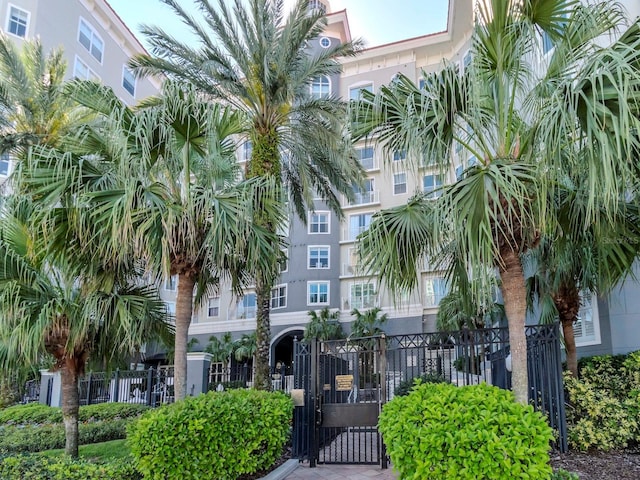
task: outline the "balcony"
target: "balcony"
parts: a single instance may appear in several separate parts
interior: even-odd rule
[[[379,203],[379,190],[371,190],[373,191],[355,192],[353,200],[349,202],[349,206],[355,206]]]
[[[342,242],[351,242],[355,241],[357,236],[368,229],[368,225],[364,226],[353,226],[342,229]]]
[[[365,275],[365,271],[363,267],[356,264],[348,264],[346,263],[342,265],[342,276],[361,276]]]

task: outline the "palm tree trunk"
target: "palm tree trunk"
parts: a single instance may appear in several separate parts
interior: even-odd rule
[[[576,286],[563,284],[553,296],[553,300],[557,310],[562,327],[565,346],[567,366],[567,370],[576,377],[578,376],[577,353],[573,325],[577,318],[580,307],[580,292]]]
[[[62,401],[62,411],[65,430],[65,453],[73,458],[78,458],[78,452],[79,436],[78,425],[79,401],[78,380],[79,373],[76,359],[67,357],[61,371]]]
[[[527,345],[525,332],[526,304],[526,291],[524,275],[518,252],[510,249],[502,255],[502,263],[499,267],[502,283],[502,289],[505,311],[508,323],[512,368],[512,389],[517,401],[524,404],[528,403]]]
[[[256,281],[257,312],[256,315],[256,348],[255,363],[254,388],[267,391],[271,389],[271,383],[269,363],[270,345],[271,334],[270,327],[270,304],[271,286],[261,278]]]
[[[179,274],[176,302],[175,327],[174,370],[174,381],[175,397],[176,401],[183,400],[187,395],[187,364],[188,332],[191,321],[193,306],[193,291],[195,283],[194,278],[191,273]]]

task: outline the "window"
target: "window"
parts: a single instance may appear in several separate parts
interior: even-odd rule
[[[443,297],[448,293],[448,287],[444,278],[439,277],[436,277],[425,280],[425,307],[434,307],[438,306]]]
[[[288,271],[288,248],[287,250],[286,248],[281,250],[282,254],[280,258],[279,264],[280,268],[280,273],[284,273]],[[289,235],[284,235],[287,236]]]
[[[420,90],[424,90],[426,85],[426,82],[424,78],[420,78],[418,82],[418,85]]]
[[[175,302],[164,302],[166,303],[167,313],[170,315],[175,317],[176,310],[176,306]]]
[[[329,212],[310,212],[309,215],[309,229],[308,233],[312,234],[317,233],[330,233],[329,224]]]
[[[240,300],[237,305],[237,318],[244,319],[251,318],[255,318],[256,314],[257,306],[257,299],[255,293],[250,293],[244,295]]]
[[[331,43],[331,41],[329,38],[325,37],[321,37],[319,41],[319,43],[322,48],[326,48],[330,47]]]
[[[583,296],[581,307],[579,311],[577,320],[574,324],[574,336],[577,346],[597,345],[601,343],[598,311],[597,310],[597,298],[587,294]]]
[[[29,12],[23,10],[11,5],[9,8],[9,12],[7,30],[11,34],[21,38],[25,38],[26,37],[29,20]]]
[[[353,185],[354,195],[354,199],[351,205],[359,205],[373,203],[376,201],[376,193],[374,189],[374,178],[368,178],[370,179],[365,179],[362,186],[358,185]]]
[[[75,78],[86,80],[99,81],[99,78],[95,72],[83,61],[76,55],[74,65],[74,70],[73,74]]]
[[[0,175],[3,176],[8,176],[9,172],[10,164],[10,157],[8,153],[3,153],[1,154],[0,155]]]
[[[375,307],[375,297],[376,295],[374,283],[360,283],[351,285],[350,290],[350,308],[366,309]]]
[[[325,305],[329,304],[329,282],[308,282],[308,294],[307,305]]]
[[[393,175],[393,181],[394,195],[404,194],[407,193],[407,178],[406,173],[398,173]]]
[[[462,179],[463,175],[464,169],[462,165],[458,165],[455,169],[456,180],[458,181]]]
[[[366,170],[370,170],[374,168],[374,151],[373,147],[367,147],[361,148],[356,149],[356,156],[362,166]]]
[[[271,291],[271,299],[270,304],[272,309],[284,308],[286,307],[287,287],[286,285],[280,285],[275,287]]]
[[[554,43],[550,36],[549,36],[547,32],[543,32],[542,35],[542,48],[543,54],[545,54],[551,51],[554,47]]]
[[[373,93],[373,84],[369,84],[360,86],[357,87],[353,87],[349,89],[349,99],[352,100],[359,100],[361,96],[361,92],[366,90],[372,93]]]
[[[442,175],[428,174],[423,177],[423,192],[427,193],[429,198],[435,198],[440,196],[442,192],[438,189],[443,186],[443,182]]]
[[[211,318],[220,316],[219,315],[219,311],[220,299],[219,297],[211,297],[208,299],[207,312],[207,317]]]
[[[177,275],[173,275],[171,276],[165,280],[165,284],[164,286],[165,290],[170,291],[177,291],[178,277]]]
[[[310,94],[312,98],[316,99],[320,99],[329,97],[331,90],[331,84],[330,79],[326,76],[321,76],[313,79],[310,88]]]
[[[406,159],[406,150],[398,150],[393,152],[393,161],[402,161]]]
[[[252,142],[250,141],[245,141],[242,145],[241,160],[244,161],[248,161],[251,159],[252,151]]]
[[[123,66],[122,86],[128,93],[135,97],[136,80],[131,70],[130,70],[125,66]]]
[[[371,222],[372,216],[371,212],[366,214],[350,215],[350,232],[349,240],[355,240],[358,235],[363,232],[367,230]]]
[[[471,65],[472,61],[472,56],[471,52],[467,52],[463,58],[463,65],[465,70]]]
[[[310,0],[309,3],[309,10],[320,10],[323,14],[326,13],[326,6],[319,0]]]
[[[80,22],[78,36],[78,40],[85,48],[98,62],[102,63],[104,47],[104,44],[102,40],[91,25],[83,19],[80,19]]]
[[[309,246],[308,249],[308,269],[329,269],[329,258],[330,246]]]
[[[473,156],[470,156],[468,159],[468,167],[470,167],[474,166],[478,164],[478,161],[477,157]]]

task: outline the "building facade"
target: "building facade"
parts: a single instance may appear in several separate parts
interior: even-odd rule
[[[113,88],[117,96],[126,103],[131,105],[144,98],[157,93],[160,88],[160,82],[154,79],[136,79],[126,65],[131,56],[145,51],[141,44],[105,0],[0,0],[0,29],[19,46],[25,39],[39,38],[46,53],[54,48],[62,47],[67,64],[66,77],[97,80]],[[0,160],[0,182],[11,173],[13,163],[9,155],[1,155]]]
[[[288,227],[288,264],[272,294],[272,365],[291,361],[291,345],[294,337],[301,338],[309,318],[308,311],[326,308],[340,313],[340,320],[347,334],[354,319],[350,313],[352,309],[366,310],[378,306],[390,317],[383,330],[391,334],[435,331],[438,304],[448,290],[442,274],[427,263],[421,266],[419,288],[395,298],[380,285],[375,277],[365,274],[355,254],[355,237],[369,226],[373,214],[379,210],[403,204],[417,191],[429,192],[456,179],[457,174],[474,163],[475,158],[465,158],[462,150],[454,148],[451,171],[444,175],[426,167],[417,172],[409,165],[404,152],[385,153],[382,149],[362,141],[355,149],[366,173],[364,186],[357,188],[354,202],[343,201],[344,220],[340,221],[318,200],[315,211],[309,211],[306,226],[293,217]],[[345,99],[355,99],[362,89],[376,91],[381,85],[390,83],[399,72],[420,84],[422,72],[438,71],[444,61],[454,62],[463,70],[471,61],[469,50],[474,19],[473,0],[450,0],[447,30],[388,44],[367,48],[356,57],[344,59],[342,75],[331,78],[319,78],[310,86],[310,95],[336,94]],[[636,333],[635,320],[640,314],[640,301],[635,293],[640,286],[629,280],[607,298],[596,298],[586,301],[575,329],[579,355],[621,353],[640,348],[640,335]],[[210,299],[195,312],[190,334],[199,340],[199,349],[204,348],[210,336],[230,331],[234,339],[255,329],[255,293],[249,290],[238,300],[228,291]],[[347,10],[332,12],[328,0],[317,0],[311,6],[328,12],[328,24],[324,33],[310,49],[327,48],[336,43],[351,40]],[[623,0],[630,20],[640,15],[640,3],[636,0]],[[250,145],[240,147],[239,161],[247,161]],[[543,50],[545,40],[540,38]]]

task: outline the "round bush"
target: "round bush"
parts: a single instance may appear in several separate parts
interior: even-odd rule
[[[250,474],[270,467],[279,457],[288,438],[293,409],[291,399],[284,394],[247,390],[232,390],[224,392],[211,392],[150,411],[129,427],[128,438],[132,453],[137,461],[137,467],[146,479],[202,479],[233,480],[244,474]]]
[[[516,403],[511,392],[484,384],[462,387],[442,383],[417,385],[408,396],[396,397],[384,406],[379,421],[379,428],[393,464],[403,479],[453,480],[458,479],[549,479],[552,471],[549,465],[549,443],[554,436],[543,415],[534,411],[532,407]]]

